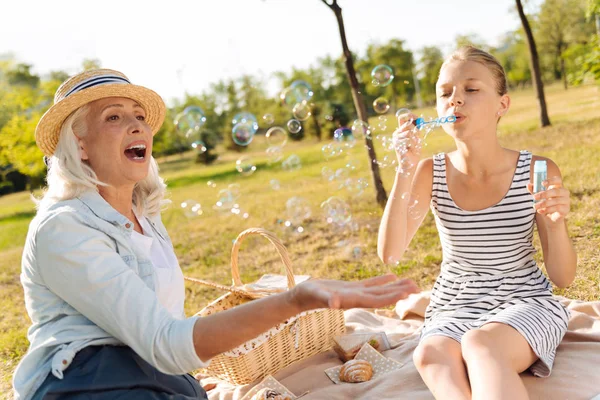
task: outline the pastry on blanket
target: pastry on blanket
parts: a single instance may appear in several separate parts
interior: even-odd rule
[[[368,361],[364,360],[359,360],[355,359],[347,362],[343,365],[340,371],[340,380],[344,382],[355,383],[368,381],[372,378],[373,372],[372,366]]]
[[[292,400],[289,396],[282,394],[277,391],[270,388],[263,388],[258,391],[251,399],[252,400]]]

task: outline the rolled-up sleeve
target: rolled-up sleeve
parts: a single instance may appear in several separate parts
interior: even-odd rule
[[[38,270],[46,286],[80,313],[109,334],[130,347],[145,360],[165,374],[182,374],[207,365],[196,354],[193,343],[193,330],[197,317],[180,320],[174,318],[160,303],[156,295],[124,261],[117,252],[114,240],[99,230],[89,226],[74,212],[65,211],[55,214],[41,223],[36,233],[35,250]]]

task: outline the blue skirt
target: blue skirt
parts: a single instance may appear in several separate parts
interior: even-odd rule
[[[89,346],[78,352],[69,367],[65,370],[63,379],[58,379],[51,372],[31,400],[113,400],[117,399],[138,400],[178,400],[207,399],[207,395],[195,378],[188,374],[184,375],[172,375],[164,374],[137,355],[131,348],[123,346]]]

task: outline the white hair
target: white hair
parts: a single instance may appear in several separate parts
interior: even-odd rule
[[[98,186],[110,186],[98,179],[96,174],[86,161],[81,159],[81,153],[75,132],[80,137],[87,135],[86,117],[91,107],[87,104],[75,111],[66,119],[61,128],[59,140],[54,153],[48,160],[47,187],[40,199],[34,198],[38,210],[46,208],[57,202],[75,198],[87,191],[93,190],[98,192]],[[152,216],[159,214],[164,204],[171,202],[164,199],[166,192],[166,185],[159,175],[159,169],[155,158],[151,157],[147,176],[142,180],[136,183],[134,187],[132,200],[138,214]]]

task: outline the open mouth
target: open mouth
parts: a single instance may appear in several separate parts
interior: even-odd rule
[[[133,161],[142,161],[145,159],[146,153],[146,145],[142,144],[137,144],[129,147],[124,152],[127,158]]]

